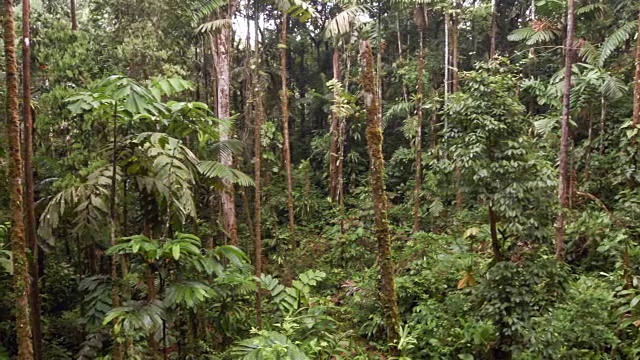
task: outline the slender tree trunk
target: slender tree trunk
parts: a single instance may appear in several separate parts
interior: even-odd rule
[[[450,45],[449,40],[450,15],[448,11],[445,10],[444,21],[444,35],[445,39],[444,50],[444,101],[446,105],[449,93],[450,85],[449,81],[450,81],[449,73],[450,75],[450,53],[449,49]],[[446,128],[446,121],[445,123],[445,130]]]
[[[112,169],[110,189],[110,208],[109,224],[110,232],[110,245],[114,247],[117,243],[117,162],[117,103],[114,104],[113,123],[112,164]],[[118,266],[118,255],[113,255],[111,262],[112,302],[112,308],[120,307],[120,303],[117,266]],[[123,360],[123,348],[121,343],[117,341],[117,335],[114,330],[113,356],[114,360]]]
[[[399,339],[399,315],[397,301],[397,296],[394,283],[394,265],[391,257],[390,232],[387,210],[388,207],[384,181],[384,162],[382,150],[382,140],[381,119],[379,113],[379,100],[374,71],[374,64],[371,46],[368,40],[360,40],[360,53],[362,65],[362,79],[363,93],[367,122],[366,135],[368,151],[370,159],[370,173],[375,216],[375,235],[378,246],[378,264],[380,268],[380,286],[379,295],[389,343],[393,343]]]
[[[77,10],[76,4],[76,0],[70,0],[70,11],[71,19],[72,31],[77,31],[78,29],[77,16],[76,10]]]
[[[420,5],[417,9],[417,15],[419,31],[419,52],[417,78],[418,78],[417,87],[417,100],[416,109],[417,120],[416,145],[416,158],[415,162],[416,166],[414,195],[413,218],[413,231],[417,233],[420,229],[420,213],[422,185],[422,128],[423,118],[424,84],[423,80],[424,68],[424,31],[427,19],[426,8]]]
[[[563,89],[563,93],[561,133],[561,142],[559,154],[559,191],[558,195],[560,204],[560,210],[556,219],[556,234],[555,255],[558,260],[564,261],[565,245],[564,237],[565,235],[565,227],[564,223],[565,217],[564,211],[569,206],[569,171],[568,167],[569,149],[569,135],[570,107],[570,100],[573,56],[574,18],[574,0],[568,0],[567,27],[567,34],[565,54],[565,76]]]
[[[230,57],[232,36],[232,32],[230,28],[224,27],[217,36],[218,44],[216,54],[216,69],[218,77],[217,98],[217,109],[218,117],[223,120],[230,121],[230,93],[231,89],[230,74]],[[221,193],[223,224],[224,230],[231,245],[238,246],[237,222],[235,200],[235,193],[233,184],[227,180],[223,180],[223,189]],[[220,141],[226,141],[230,139],[231,127],[227,122],[220,125]],[[220,155],[220,160],[222,164],[228,167],[233,167],[233,158],[231,154],[225,152]],[[234,9],[233,1],[230,1],[228,7],[228,18],[232,20]]]
[[[454,93],[459,90],[459,74],[458,70],[459,66],[459,53],[460,49],[459,44],[459,36],[460,32],[459,27],[460,8],[459,4],[457,0],[453,0],[453,4],[454,12],[451,19],[451,68],[451,82],[452,80],[451,92]]]
[[[282,89],[281,94],[282,119],[283,135],[283,155],[287,181],[287,202],[289,219],[290,241],[294,244],[295,223],[293,197],[293,187],[291,163],[289,128],[289,111],[288,96],[287,73],[287,26],[288,18],[286,14],[283,14],[282,18],[280,43],[281,47],[280,52]]]
[[[338,176],[339,160],[339,133],[340,119],[338,114],[334,110],[331,115],[330,134],[331,138],[330,149],[330,170],[329,168],[330,176],[330,198],[333,203],[338,203]],[[340,53],[336,45],[333,55],[333,77],[336,81],[340,81]],[[337,90],[334,90],[334,99],[339,96]]]
[[[459,19],[458,10],[459,12],[457,0],[453,0],[453,8],[455,12],[451,17],[451,93],[456,93],[459,89],[459,77],[458,73],[459,53],[459,28],[458,17]],[[462,176],[460,167],[456,165],[454,172],[456,187],[456,208],[458,211],[462,211],[464,207],[464,195],[461,178]]]
[[[400,25],[399,16],[399,15],[396,11],[396,25],[397,35],[398,57],[398,62],[403,65],[402,37],[401,34],[402,29]],[[402,82],[402,86],[403,98],[406,103],[408,100],[408,95],[406,83],[403,78]]]
[[[638,33],[636,46],[635,67],[635,77],[633,109],[633,114],[632,123],[634,128],[637,127],[640,122],[640,10],[639,8],[638,19]]]
[[[492,0],[491,5],[491,14],[490,35],[490,39],[489,60],[494,58],[496,54],[496,47],[497,25],[497,0]]]
[[[29,360],[34,359],[34,353],[32,339],[30,305],[29,299],[30,287],[29,264],[27,256],[28,247],[25,232],[23,197],[23,163],[20,136],[20,129],[18,79],[18,70],[16,57],[15,40],[14,4],[13,0],[5,0],[4,7],[4,45],[6,68],[7,134],[9,142],[9,166],[11,225],[11,241],[14,272],[14,290],[16,305],[16,326],[18,345],[18,360]]]
[[[23,45],[22,43],[23,95],[24,151],[25,200],[25,210],[26,236],[31,255],[29,259],[29,267],[31,278],[30,294],[31,314],[31,322],[33,334],[33,343],[34,357],[39,360],[43,358],[42,343],[42,333],[40,307],[38,256],[39,250],[36,235],[36,224],[34,190],[33,147],[33,119],[31,105],[31,78],[30,17],[30,0],[23,0],[22,7],[23,14],[22,21]]]
[[[255,0],[254,16],[256,20],[254,30],[255,38],[254,69],[254,94],[255,108],[254,115],[254,173],[255,189],[254,208],[255,228],[254,232],[255,236],[255,266],[256,276],[262,275],[262,263],[261,212],[261,191],[262,187],[261,166],[262,151],[261,144],[261,128],[263,121],[264,112],[263,105],[263,91],[259,77],[260,61],[260,56],[258,35],[259,21],[259,0]],[[256,296],[256,320],[258,329],[262,329],[262,293],[259,287]]]

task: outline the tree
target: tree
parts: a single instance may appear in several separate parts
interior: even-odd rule
[[[634,88],[633,115],[632,121],[634,129],[640,122],[640,9],[638,12],[638,33],[636,43],[635,65]]]
[[[416,163],[414,196],[413,219],[413,231],[416,232],[420,230],[420,213],[422,186],[422,131],[424,96],[424,49],[424,35],[427,24],[427,9],[424,4],[420,4],[415,11],[416,26],[418,26],[419,38],[418,70],[417,73],[417,93],[416,114],[417,118],[416,145]]]
[[[18,360],[30,360],[34,358],[34,354],[31,324],[30,285],[29,262],[27,255],[29,249],[25,235],[23,185],[24,173],[20,132],[21,126],[19,114],[18,72],[16,56],[15,41],[14,4],[13,0],[4,0],[4,44],[6,71],[6,87],[7,135],[9,139],[9,166],[11,222],[11,242],[13,258],[14,284],[14,294],[16,302],[16,326],[18,341]]]
[[[34,191],[33,142],[33,120],[31,102],[31,49],[30,20],[31,6],[29,0],[22,0],[22,32],[23,42],[22,46],[23,102],[24,146],[25,205],[25,219],[27,243],[30,251],[29,268],[31,279],[30,293],[31,321],[33,336],[34,358],[43,359],[42,340],[41,305],[39,287],[39,280],[40,276],[38,267],[39,247],[36,235],[36,224]]]
[[[76,0],[70,0],[70,7],[71,23],[71,27],[73,31],[78,31],[77,14]]]
[[[225,141],[229,140],[231,131],[230,124],[231,119],[230,110],[231,72],[230,67],[232,43],[232,37],[231,20],[235,14],[234,0],[230,0],[227,6],[225,19],[228,23],[221,27],[220,31],[216,33],[217,45],[215,49],[215,63],[217,78],[217,116],[226,122],[221,123],[220,132],[220,140]],[[223,222],[223,227],[229,240],[231,245],[238,245],[237,221],[236,214],[234,188],[233,184],[225,180],[223,189],[221,195]],[[229,167],[233,167],[233,157],[228,153],[222,153],[220,156],[220,163],[224,166]]]
[[[363,98],[366,110],[366,135],[370,166],[370,177],[374,206],[375,228],[375,236],[378,248],[378,265],[380,269],[380,282],[379,297],[387,333],[388,342],[392,344],[399,339],[400,322],[394,278],[395,275],[393,261],[391,257],[390,233],[389,222],[387,213],[388,207],[384,181],[384,161],[382,151],[382,140],[381,119],[379,115],[379,98],[374,73],[374,63],[372,49],[368,40],[360,40],[360,55],[362,67],[362,73],[361,78],[363,90]]]
[[[564,260],[565,244],[565,216],[564,212],[568,208],[569,202],[569,171],[568,167],[569,147],[569,126],[571,114],[571,92],[572,86],[571,82],[574,48],[574,0],[568,0],[567,17],[567,34],[565,50],[565,73],[563,90],[560,149],[559,152],[559,190],[558,194],[560,207],[556,220],[555,253],[556,258],[561,261]]]
[[[287,188],[287,203],[290,235],[291,237],[290,241],[294,241],[295,223],[293,193],[293,186],[289,132],[289,92],[287,84],[287,38],[288,16],[287,12],[291,9],[287,8],[282,13],[281,23],[280,48],[280,59],[281,79],[282,87],[280,96],[281,100],[283,139],[283,159],[286,176]]]

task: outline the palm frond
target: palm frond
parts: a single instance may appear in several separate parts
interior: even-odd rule
[[[636,21],[632,21],[627,23],[623,25],[611,34],[603,43],[601,47],[601,53],[600,58],[598,63],[601,67],[607,59],[615,50],[626,42],[632,35],[635,32],[637,23]]]
[[[370,10],[368,6],[362,5],[356,5],[348,8],[337,14],[334,18],[330,20],[325,29],[325,37],[330,38],[338,37],[350,32],[361,23],[366,21],[367,16]]]
[[[198,165],[198,169],[201,174],[208,178],[220,179],[241,186],[254,186],[254,181],[249,176],[238,170],[228,167],[217,161],[201,161]]]
[[[199,34],[211,34],[219,31],[224,28],[232,28],[232,23],[231,19],[217,19],[212,21],[206,22],[200,25],[196,28],[195,32]]]

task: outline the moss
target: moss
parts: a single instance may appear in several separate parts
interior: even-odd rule
[[[366,131],[367,146],[370,159],[370,173],[375,216],[375,233],[378,249],[378,263],[380,267],[380,283],[379,296],[388,337],[389,344],[399,340],[399,327],[400,323],[394,279],[394,265],[391,257],[390,236],[390,231],[387,211],[388,206],[384,182],[384,162],[382,150],[382,129],[379,109],[380,105],[374,78],[374,66],[371,46],[368,41],[362,40],[360,44],[360,54],[363,67],[362,76],[362,82],[366,111],[367,126]]]

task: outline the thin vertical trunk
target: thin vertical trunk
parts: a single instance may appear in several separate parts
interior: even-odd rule
[[[339,133],[340,119],[338,114],[334,111],[331,115],[330,134],[331,138],[330,149],[330,162],[329,166],[330,178],[330,198],[333,203],[338,203],[338,174],[339,160]],[[333,80],[340,81],[340,53],[336,45],[333,55]],[[334,91],[334,99],[338,97],[339,95],[336,88]]]
[[[260,61],[260,56],[258,35],[259,27],[259,0],[255,0],[254,5],[255,26],[254,27],[255,41],[254,58],[254,87],[255,91],[254,98],[255,103],[254,132],[254,175],[255,187],[254,208],[255,228],[254,232],[255,259],[255,266],[256,276],[262,275],[262,258],[261,217],[261,190],[262,186],[261,169],[261,159],[262,155],[261,140],[261,126],[263,122],[264,113],[262,100],[263,98],[261,82],[259,77]],[[262,328],[262,305],[261,290],[259,287],[256,296],[256,318],[258,330]]]
[[[76,0],[70,0],[70,11],[71,19],[72,31],[77,31],[78,29],[76,7]]]
[[[497,0],[492,0],[491,5],[491,14],[490,35],[490,39],[489,60],[494,58],[496,54],[496,47],[497,25]]]
[[[639,8],[638,17],[638,33],[636,46],[635,67],[635,82],[634,91],[633,112],[632,123],[634,128],[637,127],[640,122],[640,10]]]
[[[290,240],[291,244],[294,244],[295,223],[293,197],[293,186],[291,164],[289,129],[289,111],[288,96],[287,73],[287,27],[288,17],[286,13],[282,15],[281,32],[280,44],[281,78],[282,85],[281,96],[283,138],[283,155],[287,181],[287,203],[289,219]]]
[[[230,121],[230,93],[231,89],[230,72],[230,58],[232,35],[232,30],[228,27],[224,27],[217,36],[218,46],[214,50],[216,54],[217,90],[217,114],[219,118],[226,121]],[[237,222],[235,200],[235,193],[233,184],[227,180],[223,180],[223,189],[221,193],[223,224],[225,233],[231,245],[238,246]],[[220,141],[226,141],[230,139],[231,126],[227,123],[220,124]],[[229,167],[233,167],[233,156],[227,152],[223,152],[220,156],[220,161],[222,165]],[[234,6],[233,1],[230,1],[228,7],[228,17],[230,20],[233,16]]]
[[[601,104],[600,125],[600,133],[599,150],[599,154],[602,155],[604,154],[604,148],[605,124],[607,112],[607,104],[605,100],[604,96],[601,96]]]
[[[11,223],[11,244],[13,257],[14,277],[14,286],[16,318],[16,326],[18,346],[18,360],[30,360],[34,358],[31,325],[31,309],[29,301],[30,286],[29,265],[27,257],[27,240],[25,236],[24,210],[23,203],[23,163],[20,136],[20,129],[18,79],[18,70],[16,57],[15,40],[14,4],[13,0],[5,0],[4,7],[4,45],[6,68],[7,134],[9,142],[9,168]]]
[[[31,276],[30,297],[30,304],[32,308],[31,317],[31,323],[33,335],[33,343],[34,357],[39,360],[43,358],[42,343],[42,333],[39,289],[38,248],[36,233],[35,201],[34,196],[33,141],[33,115],[31,107],[31,78],[30,17],[30,0],[23,0],[22,7],[23,14],[22,21],[23,45],[22,43],[23,96],[24,150],[25,201],[25,212],[26,234],[27,243],[31,253],[29,260],[29,271]]]
[[[110,189],[110,214],[109,218],[110,238],[110,245],[114,247],[117,243],[117,170],[117,103],[114,104],[113,123],[112,164],[112,169]],[[120,303],[117,266],[118,266],[118,255],[112,257],[111,263],[112,301],[112,308],[120,307]],[[113,337],[114,335],[113,352],[112,356],[116,360],[123,360],[123,351],[122,344],[117,340],[117,336],[114,329]]]
[[[559,196],[560,210],[556,219],[555,254],[556,258],[560,261],[564,261],[565,245],[564,237],[565,235],[565,227],[564,223],[565,217],[564,211],[569,206],[569,171],[568,167],[569,147],[570,100],[573,55],[574,19],[574,0],[568,0],[567,27],[567,35],[565,53],[565,75],[563,88],[563,92],[561,134],[561,141],[559,155]]]
[[[451,51],[451,84],[450,93],[456,93],[459,89],[458,62],[459,64],[459,39],[458,6],[457,0],[453,0],[453,8],[455,12],[451,17],[451,45],[450,43]],[[458,211],[462,211],[464,207],[464,195],[461,182],[461,178],[462,176],[460,167],[456,165],[454,173],[456,188],[456,208]]]
[[[394,265],[391,257],[390,230],[387,212],[388,207],[384,181],[384,162],[382,150],[382,140],[381,119],[379,113],[379,100],[374,71],[374,64],[372,50],[368,40],[360,40],[360,54],[362,65],[362,77],[363,95],[366,112],[367,125],[366,130],[367,147],[370,159],[370,174],[375,217],[375,235],[378,246],[378,264],[380,268],[380,286],[379,295],[389,343],[393,343],[399,339],[399,315],[397,301],[397,296],[394,283]]]
[[[420,213],[422,185],[422,134],[423,112],[424,82],[423,83],[424,63],[424,30],[426,26],[427,16],[425,6],[418,6],[417,13],[419,32],[419,52],[417,78],[418,78],[417,87],[416,113],[417,117],[416,142],[416,158],[415,162],[416,166],[414,195],[413,218],[413,231],[416,232],[420,230]]]
[[[398,61],[401,65],[403,62],[402,41],[401,32],[401,28],[399,19],[399,15],[396,11],[396,21],[397,35],[398,57]],[[402,86],[403,98],[406,103],[408,100],[408,95],[406,83],[403,78],[402,82]]]
[[[453,6],[454,12],[451,19],[452,24],[451,25],[451,82],[452,80],[451,92],[454,93],[459,90],[459,75],[458,71],[459,65],[459,36],[460,32],[459,27],[459,10],[460,12],[459,4],[457,0],[453,0]]]
[[[450,77],[449,79],[450,69],[449,36],[449,30],[450,16],[446,10],[444,18],[444,35],[445,39],[444,50],[444,99],[445,105],[448,101],[449,89],[450,89],[449,85]],[[446,128],[446,119],[445,121],[445,130]]]

